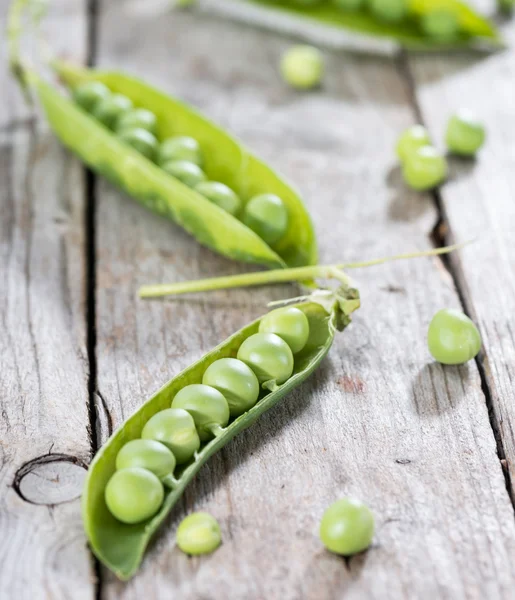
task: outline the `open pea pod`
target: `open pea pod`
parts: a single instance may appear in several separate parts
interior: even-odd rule
[[[499,46],[502,38],[495,26],[486,18],[480,15],[464,2],[457,0],[409,0],[406,18],[399,22],[394,23],[382,21],[372,14],[365,1],[359,10],[345,10],[332,0],[315,0],[311,2],[300,0],[239,0],[243,2],[258,5],[270,10],[286,14],[323,25],[346,29],[356,33],[393,40],[408,48],[420,50],[436,50],[455,49],[478,46]],[[453,37],[430,35],[421,25],[422,18],[436,11],[444,11],[452,14],[456,17],[457,29]]]
[[[82,500],[84,526],[91,547],[96,556],[121,579],[129,579],[138,568],[150,539],[172,509],[188,484],[207,460],[240,432],[248,427],[261,415],[277,403],[290,391],[301,384],[318,366],[331,347],[336,330],[342,330],[350,321],[349,315],[360,305],[357,290],[344,286],[335,293],[317,291],[305,302],[296,305],[308,318],[310,334],[307,344],[295,357],[293,374],[287,381],[270,392],[263,390],[257,403],[248,411],[230,422],[220,435],[202,446],[191,461],[175,470],[176,483],[174,488],[166,491],[164,501],[158,513],[147,521],[133,525],[124,524],[113,517],[107,507],[104,495],[107,483],[115,471],[115,462],[118,452],[127,442],[140,437],[144,426],[150,418],[160,411],[170,407],[171,401],[179,390],[187,385],[200,383],[207,368],[215,361],[222,358],[236,357],[239,348],[244,340],[258,331],[260,320],[253,322],[233,335],[194,364],[169,381],[117,430],[97,453],[89,469]]]
[[[187,135],[198,139],[205,158],[205,171],[209,179],[223,182],[237,192],[244,203],[257,194],[274,193],[282,199],[288,211],[288,230],[273,249],[243,223],[170,175],[139,153],[122,142],[110,131],[49,84],[36,77],[35,85],[50,125],[61,142],[76,154],[94,171],[103,175],[151,210],[175,221],[202,243],[217,252],[233,259],[272,267],[299,266],[317,264],[317,246],[311,220],[298,194],[273,170],[252,154],[241,144],[192,108],[135,78],[122,73],[86,69],[56,61],[54,66],[64,83],[71,89],[88,80],[101,81],[112,91],[127,96],[136,106],[148,109],[156,115],[158,122],[157,136],[159,140],[176,135]]]

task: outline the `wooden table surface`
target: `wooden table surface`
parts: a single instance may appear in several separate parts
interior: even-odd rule
[[[477,237],[477,241],[446,261],[435,258],[400,262],[353,273],[362,293],[363,306],[315,375],[210,461],[190,487],[157,538],[136,578],[124,585],[93,561],[82,530],[79,499],[86,466],[110,433],[161,384],[247,322],[265,312],[267,301],[298,294],[295,285],[219,292],[164,302],[138,302],[135,292],[141,284],[244,272],[246,268],[207,251],[172,223],[156,217],[100,179],[91,176],[55,139],[44,122],[28,110],[8,73],[5,44],[0,55],[0,591],[1,599],[179,599],[183,600],[418,599],[509,599],[515,597],[514,467],[515,463],[515,242],[515,22],[502,28],[511,47],[494,55],[372,55],[326,50],[327,74],[322,90],[303,94],[288,89],[277,74],[277,61],[293,39],[205,13],[141,14],[142,3],[118,0],[56,0],[45,24],[48,42],[60,53],[76,60],[130,71],[199,107],[291,179],[303,194],[315,222],[322,263],[367,259]],[[466,104],[486,119],[489,141],[476,162],[452,161],[452,178],[437,194],[415,194],[403,186],[393,152],[396,137],[409,125],[422,120],[439,142],[450,112]],[[376,537],[370,551],[346,561],[324,551],[316,534],[321,513],[332,500],[347,494],[359,497],[373,509],[377,519]],[[480,359],[459,367],[443,367],[430,359],[425,340],[429,319],[441,307],[463,307],[479,325],[484,343]],[[174,545],[177,521],[193,510],[207,510],[220,520],[224,542],[218,552],[203,558],[187,558]],[[0,0],[3,31],[8,2]]]

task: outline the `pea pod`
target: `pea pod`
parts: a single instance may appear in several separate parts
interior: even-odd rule
[[[205,159],[204,169],[211,180],[223,182],[238,193],[244,204],[252,197],[264,193],[273,193],[281,198],[288,212],[289,219],[286,233],[272,248],[247,226],[221,208],[161,169],[149,160],[123,143],[110,131],[46,82],[35,77],[35,86],[51,127],[61,142],[75,153],[94,171],[105,176],[154,212],[170,218],[183,227],[201,243],[230,258],[277,268],[288,266],[317,264],[316,242],[310,218],[298,194],[275,172],[232,137],[190,107],[135,78],[119,72],[109,72],[86,69],[56,61],[54,66],[63,82],[71,89],[87,81],[102,82],[113,92],[129,98],[135,107],[148,109],[157,117],[157,137],[161,140],[173,135],[186,135],[194,137],[201,145]]]
[[[336,330],[342,330],[350,321],[349,315],[360,305],[357,291],[343,284],[336,292],[316,291],[305,301],[295,305],[307,316],[310,332],[307,344],[295,357],[295,364],[292,376],[282,385],[269,392],[262,390],[258,402],[246,412],[234,419],[213,439],[204,443],[191,461],[176,468],[171,489],[166,489],[164,500],[157,514],[145,521],[134,525],[125,524],[113,517],[106,504],[105,497],[105,488],[115,472],[118,451],[130,441],[140,437],[145,423],[159,412],[168,408],[176,393],[188,385],[201,383],[203,375],[208,367],[218,359],[236,357],[238,350],[244,341],[258,332],[261,318],[250,324],[233,335],[197,362],[169,381],[117,430],[96,455],[88,471],[83,498],[83,519],[88,540],[95,555],[121,579],[128,579],[135,573],[152,536],[179,499],[185,488],[207,460],[230,441],[236,435],[248,427],[262,414],[277,403],[290,391],[302,383],[318,366],[331,347]]]
[[[396,22],[392,22],[378,18],[371,9],[370,2],[356,2],[356,10],[345,9],[346,3],[335,0],[316,0],[312,2],[289,0],[239,0],[242,2],[260,6],[272,12],[283,13],[316,24],[326,25],[334,28],[345,29],[361,34],[393,40],[408,48],[420,50],[436,50],[472,47],[482,45],[495,47],[501,45],[501,37],[495,26],[487,19],[476,12],[465,2],[458,0],[406,0],[406,17]],[[443,28],[426,26],[428,14],[432,16],[437,12],[456,21],[456,30],[451,37],[447,30],[443,36]],[[386,5],[388,0],[379,0]]]

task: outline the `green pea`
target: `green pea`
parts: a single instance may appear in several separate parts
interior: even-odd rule
[[[165,140],[161,145],[159,152],[159,159],[158,161],[160,165],[174,161],[186,161],[195,164],[202,168],[203,160],[201,149],[197,140],[191,137],[185,136],[176,136]]]
[[[395,23],[402,21],[407,16],[408,8],[407,0],[368,0],[369,2],[370,9],[373,15],[379,19],[386,22]]]
[[[241,201],[237,194],[230,188],[223,183],[211,181],[204,181],[195,186],[195,191],[204,196],[209,200],[224,210],[233,215],[235,215],[241,210]]]
[[[470,111],[462,110],[451,117],[447,126],[446,139],[446,143],[450,151],[456,154],[464,156],[474,156],[484,143],[486,136],[485,127]]]
[[[446,159],[433,146],[425,146],[418,149],[406,159],[403,165],[403,175],[406,182],[409,186],[416,190],[422,191],[431,189],[442,183],[446,178],[448,169]]]
[[[134,467],[116,471],[107,484],[105,491],[105,499],[108,509],[115,518],[127,524],[134,524],[139,523],[155,515],[161,506],[164,498],[164,490],[163,485],[157,476],[148,470],[142,468]]]
[[[286,51],[282,57],[280,65],[281,72],[284,80],[291,86],[298,89],[310,89],[319,85],[324,75],[324,63],[322,54],[317,48],[306,45],[299,45],[292,47]]]
[[[176,533],[176,542],[181,551],[190,555],[198,555],[211,553],[218,548],[222,541],[220,527],[216,519],[209,514],[204,512],[198,512],[185,517],[180,523]]]
[[[95,81],[89,81],[81,84],[73,90],[73,98],[76,103],[89,113],[96,104],[103,100],[107,99],[111,95],[110,91],[103,83]]]
[[[321,541],[328,550],[340,555],[349,556],[363,551],[370,546],[374,533],[374,516],[368,507],[356,499],[350,498],[345,498],[335,502],[327,508],[321,520],[319,533]]]
[[[141,436],[144,439],[152,439],[160,442],[167,446],[172,452],[178,464],[183,464],[189,461],[200,447],[200,441],[193,418],[187,411],[181,409],[171,408],[159,412],[148,420],[143,429]]]
[[[309,337],[309,322],[304,312],[295,307],[284,307],[272,311],[262,318],[259,327],[259,332],[264,333],[273,333],[279,336],[287,343],[294,354],[300,352],[306,344]]]
[[[402,133],[397,143],[396,152],[401,162],[408,160],[411,155],[417,150],[422,147],[431,145],[431,140],[427,129],[423,126],[418,124],[409,128]]]
[[[92,109],[92,115],[105,126],[110,129],[115,129],[118,121],[125,113],[127,113],[133,109],[133,102],[128,98],[120,94],[114,94],[106,98],[101,99]]]
[[[431,354],[439,363],[451,365],[462,364],[473,358],[478,354],[481,347],[481,335],[472,320],[460,311],[453,309],[442,309],[436,313],[431,322],[428,331],[428,346]]]
[[[175,396],[171,404],[172,408],[183,409],[189,412],[193,418],[201,441],[205,441],[210,439],[215,435],[219,434],[228,423],[230,415],[228,403],[224,396],[216,389],[207,385],[199,384],[192,384],[181,389]]]
[[[122,131],[118,136],[120,140],[133,148],[147,158],[152,161],[154,160],[158,143],[154,135],[147,130],[139,128],[140,129],[127,129]]]
[[[361,9],[365,4],[365,0],[333,0],[333,4],[337,7],[345,11],[357,11]]]
[[[273,194],[263,194],[254,197],[245,205],[242,221],[268,244],[273,244],[279,241],[285,234],[288,228],[288,212],[282,200],[277,196]]]
[[[456,38],[459,32],[459,23],[457,15],[452,11],[443,9],[439,10],[438,9],[424,13],[421,17],[421,28],[426,35],[442,42],[451,41]]]
[[[118,134],[125,130],[140,129],[148,130],[147,131],[154,135],[156,134],[157,124],[157,119],[154,113],[144,108],[137,108],[122,115],[118,121],[116,127]]]
[[[236,417],[246,412],[256,404],[260,391],[258,379],[254,373],[245,363],[240,360],[232,358],[222,358],[212,363],[206,370],[203,376],[202,383],[216,389],[224,396],[228,403],[231,416]]]
[[[136,467],[144,468],[153,473],[160,479],[172,474],[175,468],[176,462],[173,454],[168,447],[160,442],[149,439],[136,439],[130,441],[121,448],[116,458],[116,469],[119,470],[127,468]]]
[[[200,183],[206,180],[206,174],[194,163],[180,160],[182,161],[176,161],[168,162],[162,165],[162,169],[180,181],[185,185],[191,188],[195,188]]]
[[[262,383],[273,381],[280,385],[286,381],[291,377],[294,366],[294,361],[292,351],[286,342],[274,333],[258,333],[251,336],[244,341],[240,347],[237,354],[237,358],[247,364],[257,376],[259,382]]]

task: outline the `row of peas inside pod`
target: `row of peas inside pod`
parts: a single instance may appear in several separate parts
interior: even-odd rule
[[[444,182],[448,175],[448,163],[446,158],[433,144],[428,131],[424,126],[419,124],[411,127],[402,133],[397,143],[396,150],[397,155],[401,162],[403,177],[408,186],[419,191],[423,191],[432,189]],[[449,153],[464,158],[473,158],[483,145],[486,138],[486,132],[483,123],[471,112],[467,110],[461,110],[449,118],[445,136],[445,142]]]
[[[149,419],[143,427],[140,439],[131,440],[120,449],[116,458],[116,470],[105,488],[105,499],[108,509],[115,518],[126,524],[136,524],[151,518],[159,511],[164,499],[164,486],[173,488],[177,483],[173,473],[177,465],[183,465],[193,460],[201,446],[221,434],[230,421],[250,410],[265,395],[290,379],[294,369],[294,356],[306,346],[310,331],[309,322],[304,312],[295,307],[285,307],[269,312],[260,322],[259,331],[246,339],[238,349],[237,358],[222,358],[209,365],[203,374],[201,383],[184,386],[173,398],[170,408],[160,411]]]
[[[107,128],[115,132],[119,139],[140,153],[179,181],[240,220],[264,240],[268,245],[273,246],[278,243],[287,231],[289,220],[288,210],[279,196],[270,193],[260,194],[250,198],[244,207],[241,199],[230,187],[219,181],[209,181],[203,169],[203,153],[198,141],[192,137],[179,135],[159,141],[157,137],[158,123],[155,114],[143,107],[135,107],[130,99],[122,94],[112,93],[102,82],[94,81],[81,84],[73,91],[73,97],[76,103]]]
[[[450,42],[459,37],[461,30],[459,15],[451,6],[444,6],[440,3],[433,3],[435,8],[428,10],[418,10],[421,4],[420,0],[289,0],[290,3],[300,7],[312,7],[322,5],[332,5],[344,12],[352,13],[365,12],[380,22],[392,24],[398,24],[408,22],[415,25],[423,35],[441,42]],[[431,7],[431,3],[425,4]]]

